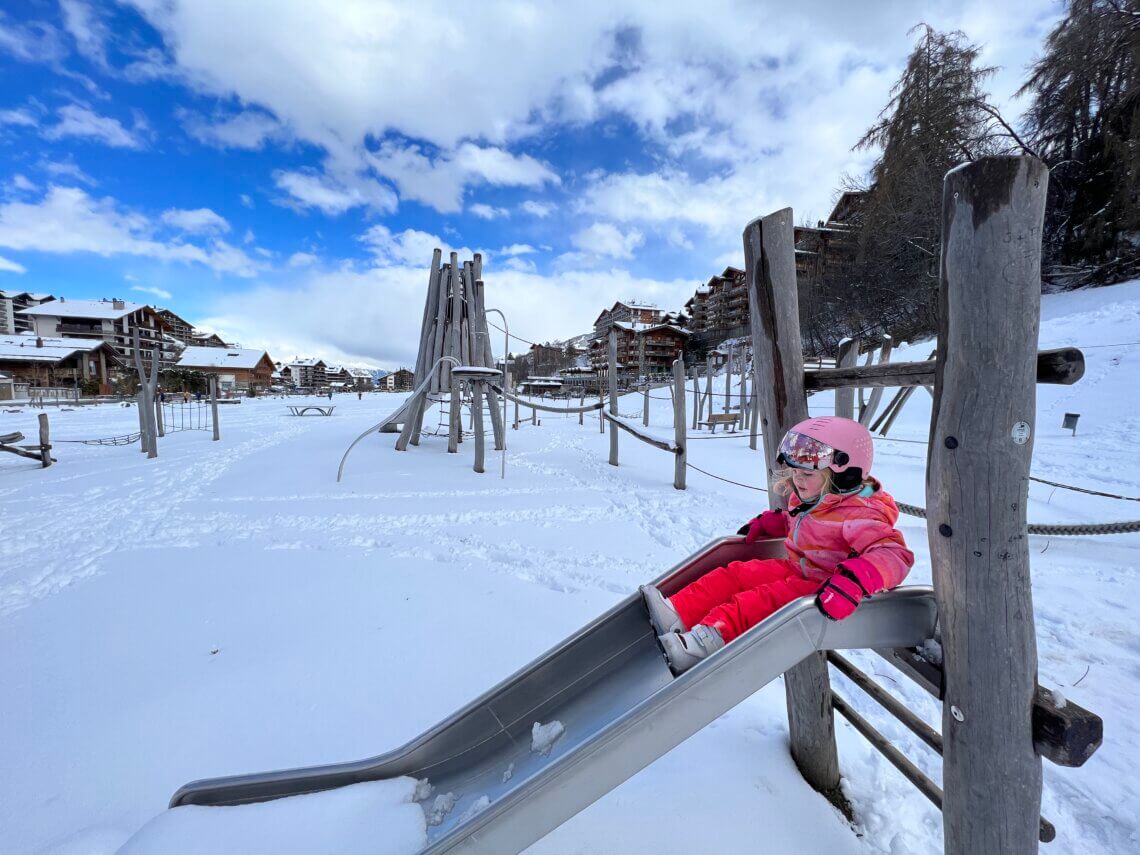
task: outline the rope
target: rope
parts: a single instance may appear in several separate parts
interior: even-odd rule
[[[731,484],[748,489],[754,490],[767,493],[767,489],[746,484],[722,477],[706,471],[686,461],[686,466],[707,476],[723,482]]]
[[[1105,497],[1122,500],[1135,501],[1140,501],[1140,498],[1125,496],[1092,490],[1050,481],[1033,476],[1029,476],[1030,480],[1040,483],[1073,491],[1087,494]]]
[[[105,438],[78,440],[56,439],[52,441],[55,443],[72,443],[96,446],[116,446],[132,444],[140,439],[141,433],[137,433]]]
[[[1033,524],[1028,524],[1027,529],[1029,534],[1067,536],[1117,534],[1140,532],[1140,520],[1095,524],[1057,524],[1053,525]],[[924,519],[928,518],[926,510],[920,507],[896,502],[900,512]]]

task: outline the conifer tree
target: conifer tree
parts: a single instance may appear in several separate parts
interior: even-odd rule
[[[1050,276],[1061,285],[1116,281],[1140,273],[1140,3],[1136,0],[1068,0],[1066,14],[1046,39],[1043,55],[1036,61],[1019,93],[1033,96],[1022,122],[1032,145],[1051,168],[1050,191],[1045,230],[1045,263]]]

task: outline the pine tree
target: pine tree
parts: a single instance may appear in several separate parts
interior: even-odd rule
[[[882,151],[865,185],[868,194],[858,225],[858,249],[854,265],[842,273],[843,281],[829,283],[831,290],[845,290],[843,304],[852,308],[847,333],[888,332],[905,337],[934,330],[937,322],[937,290],[943,178],[946,172],[960,163],[1009,149],[1017,137],[989,103],[982,84],[996,69],[977,65],[979,48],[968,42],[963,32],[940,32],[921,24],[921,35],[878,120],[857,143],[856,148],[881,147]]]
[[[1044,54],[1037,60],[1019,94],[1032,94],[1032,102],[1023,119],[1026,133],[1037,152],[1052,169],[1045,231],[1045,262],[1053,280],[1063,285],[1115,281],[1140,272],[1140,27],[1139,0],[1068,0],[1067,13],[1046,39]]]

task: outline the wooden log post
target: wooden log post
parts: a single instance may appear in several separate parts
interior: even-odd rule
[[[480,335],[482,362],[483,367],[494,369],[495,363],[486,314],[484,291],[484,283],[481,278],[476,278],[475,285],[476,325]],[[505,414],[500,408],[498,395],[489,385],[485,385],[485,392],[488,400],[494,438],[494,449],[499,452],[505,448],[505,430],[504,426]],[[481,276],[481,255],[477,253],[475,257],[475,277]],[[505,375],[503,388],[507,388]]]
[[[42,468],[47,468],[52,464],[53,460],[50,453],[51,449],[50,436],[50,427],[48,417],[46,413],[38,414],[39,439],[40,453]]]
[[[617,338],[616,329],[611,327],[608,338],[608,378],[609,402],[609,413],[618,416],[618,402],[617,347]],[[609,464],[613,466],[619,466],[618,451],[618,431],[610,429],[610,439]]]
[[[778,446],[786,430],[807,417],[807,405],[803,387],[803,363],[795,266],[792,209],[786,208],[747,224],[743,236],[749,297],[753,356],[753,382],[759,401],[759,427],[763,435],[767,482],[772,478]],[[835,801],[839,801],[839,772],[828,670],[824,654],[813,654],[784,674],[792,758],[808,783]],[[770,491],[770,508],[784,508],[786,499]]]
[[[160,437],[165,437],[165,424],[162,399],[161,401],[161,395],[155,399],[155,416],[157,428],[157,435]]]
[[[209,382],[209,390],[211,401],[211,405],[212,427],[213,431],[212,436],[212,441],[220,441],[220,425],[219,420],[217,378],[215,375],[210,375]]]
[[[696,431],[699,425],[699,376],[695,363],[691,371],[693,387],[692,396],[692,421],[691,430]]]
[[[484,465],[485,457],[485,446],[483,416],[482,410],[483,402],[484,383],[480,381],[475,381],[471,383],[472,391],[472,406],[474,439],[475,443],[474,470],[477,474],[485,471]]]
[[[437,301],[442,253],[439,248],[434,248],[427,292],[422,316],[420,336],[414,375],[413,388],[418,388],[431,366],[427,363],[433,332],[431,321],[431,313]],[[422,425],[422,415],[425,404],[422,396],[414,402],[405,416],[405,420],[395,446],[397,451],[404,451],[415,436],[415,444],[418,444],[419,429]]]
[[[461,355],[462,283],[462,270],[459,265],[457,253],[453,252],[449,255],[451,260],[450,283],[450,315],[448,320],[447,353],[462,363]],[[445,386],[449,396],[449,418],[448,453],[457,453],[462,430],[461,421],[462,395],[460,384],[453,381],[449,363],[445,363],[444,368],[446,373]]]
[[[854,408],[855,394],[855,388],[848,386],[834,390],[834,415],[840,417],[854,420],[855,412]],[[859,339],[845,338],[839,344],[836,360],[836,368],[848,368],[856,365],[859,353]]]
[[[686,481],[687,445],[686,430],[687,422],[685,410],[686,405],[685,386],[685,374],[683,360],[679,358],[673,362],[673,369],[674,441],[676,446],[675,459],[674,488],[680,490],[686,489]]]
[[[604,401],[603,384],[602,374],[599,370],[597,375],[599,404]],[[605,428],[604,408],[600,407],[598,412],[599,422],[599,432],[604,435]]]
[[[650,388],[647,381],[643,389],[643,409],[642,420],[643,426],[649,426],[649,416],[650,396],[649,394]]]
[[[944,179],[938,351],[927,475],[928,531],[944,653],[945,698],[943,712],[944,851],[949,855],[989,852],[1018,855],[1037,852],[1042,780],[1040,757],[1034,752],[1032,713],[1037,680],[1037,660],[1026,521],[1027,490],[1034,435],[1042,225],[1048,178],[1046,165],[1032,157],[988,157],[953,170]]]
[[[860,411],[859,422],[866,427],[871,424],[874,418],[882,397],[882,387],[872,387],[868,402]],[[889,364],[893,342],[892,337],[883,334],[879,360],[880,365]]]
[[[724,404],[723,410],[726,414],[730,412],[732,396],[731,391],[731,381],[734,367],[733,362],[733,356],[734,346],[730,345],[728,350],[725,374],[725,381]]]
[[[706,376],[705,393],[703,398],[704,404],[701,415],[701,420],[704,420],[704,409],[711,416],[713,412],[712,394],[713,374],[713,355],[710,353],[706,355]]]
[[[747,429],[747,415],[745,407],[747,390],[746,385],[746,377],[747,361],[745,357],[745,349],[742,345],[741,349],[739,362],[741,375],[740,382],[738,400],[738,409],[741,429]]]

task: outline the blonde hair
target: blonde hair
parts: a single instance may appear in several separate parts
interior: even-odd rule
[[[792,477],[795,470],[789,466],[775,471],[770,482],[770,487],[777,495],[786,496],[793,492],[793,486]],[[833,491],[832,474],[830,469],[826,468],[818,471],[823,475],[823,482],[820,492],[820,496]]]

